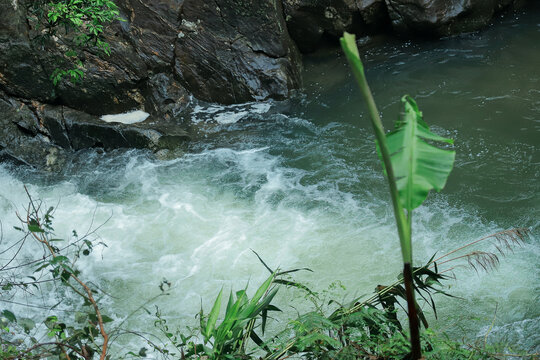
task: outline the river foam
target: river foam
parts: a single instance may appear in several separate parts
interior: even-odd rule
[[[158,286],[163,277],[173,284],[170,294],[154,301],[171,322],[180,326],[193,323],[201,304],[208,309],[220,288],[252,288],[268,275],[251,250],[255,250],[271,267],[287,269],[307,266],[315,272],[300,272],[294,276],[316,290],[324,290],[332,282],[340,279],[347,289],[339,295],[347,299],[371,293],[376,285],[393,283],[401,267],[401,257],[386,185],[375,151],[372,133],[347,64],[337,52],[306,59],[305,94],[290,101],[288,111],[281,111],[274,102],[226,106],[199,104],[191,120],[201,128],[201,140],[191,146],[191,152],[175,160],[159,161],[144,151],[116,151],[100,154],[92,150],[77,153],[61,174],[45,174],[30,169],[0,166],[0,211],[5,239],[15,234],[10,225],[17,221],[14,212],[27,202],[22,184],[27,184],[31,193],[56,207],[55,228],[59,237],[67,237],[75,227],[80,233],[99,225],[99,239],[107,244],[79,263],[84,273],[114,296],[103,298],[111,316],[122,319],[159,291]],[[384,119],[396,119],[400,96],[407,91],[417,99],[427,121],[438,134],[455,139],[456,165],[442,194],[432,193],[425,204],[413,213],[415,264],[420,264],[488,234],[515,227],[528,227],[532,232],[529,239],[500,258],[500,267],[489,272],[475,271],[463,263],[452,271],[456,279],[445,281],[445,290],[458,298],[435,297],[439,320],[428,309],[431,325],[471,341],[505,341],[531,352],[539,352],[540,310],[538,306],[540,239],[538,119],[539,115],[537,66],[540,40],[536,25],[516,27],[511,23],[484,32],[435,42],[397,43],[366,50],[366,68]],[[299,301],[300,294],[282,289],[278,301],[287,316],[310,306]],[[132,327],[147,327],[153,317],[140,312],[127,322]],[[477,250],[498,252],[494,243],[484,243]]]

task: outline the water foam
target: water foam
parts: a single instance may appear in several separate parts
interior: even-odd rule
[[[142,122],[148,118],[150,114],[140,110],[133,111],[120,114],[114,114],[104,115],[100,117],[101,120],[109,123],[114,122],[126,124],[133,124],[137,123]]]

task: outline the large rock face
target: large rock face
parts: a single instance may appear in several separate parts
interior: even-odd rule
[[[286,29],[280,0],[258,1],[221,0],[213,2],[186,0],[116,0],[124,20],[108,28],[106,37],[111,46],[111,56],[101,55],[89,48],[81,55],[86,72],[82,83],[74,85],[65,80],[55,87],[49,77],[64,62],[69,62],[64,55],[66,49],[61,38],[50,38],[43,44],[33,40],[42,31],[28,22],[27,4],[29,0],[4,0],[0,4],[0,89],[15,97],[38,100],[45,103],[61,104],[96,115],[121,112],[135,108],[143,109],[157,116],[177,116],[186,105],[190,96],[184,85],[197,97],[209,101],[226,103],[251,101],[268,98],[286,98],[291,90],[300,86],[300,61],[294,44],[290,39]]]
[[[218,0],[212,1],[186,0],[181,13],[182,23],[177,40],[175,70],[185,86],[197,97],[204,100],[225,103],[236,103],[271,98],[287,98],[291,90],[300,86],[299,55],[287,32],[280,0]]]
[[[408,37],[412,36],[435,37],[447,36],[480,29],[488,24],[495,14],[512,6],[522,6],[527,0],[283,0],[288,30],[302,52],[306,53],[316,50],[326,37],[334,42],[345,31],[361,36],[384,32],[393,32],[400,36]]]

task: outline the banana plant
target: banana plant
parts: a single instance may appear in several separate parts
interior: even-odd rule
[[[440,191],[444,186],[453,167],[455,156],[455,151],[438,148],[432,144],[453,144],[453,140],[441,137],[433,133],[423,119],[422,114],[416,103],[410,96],[406,95],[401,98],[403,109],[400,119],[396,122],[394,130],[386,134],[374,100],[365,76],[364,69],[355,40],[355,36],[345,32],[340,40],[342,48],[348,60],[366,103],[376,138],[377,149],[388,181],[400,243],[404,266],[403,273],[406,292],[411,339],[411,359],[420,359],[421,355],[419,331],[419,324],[414,293],[412,274],[413,257],[412,252],[412,218],[413,210],[422,204],[431,190]]]

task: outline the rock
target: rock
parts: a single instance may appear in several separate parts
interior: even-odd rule
[[[299,53],[288,34],[283,15],[281,0],[217,0],[209,2],[197,0],[185,0],[181,14],[182,21],[176,42],[175,72],[182,83],[195,97],[202,100],[227,104],[274,98],[280,99],[287,98],[293,90],[301,85]]]
[[[111,49],[111,56],[98,55],[87,52],[84,55],[85,76],[80,83],[74,84],[68,81],[62,81],[56,89],[57,101],[63,105],[95,115],[126,111],[144,106],[144,98],[141,92],[141,85],[146,79],[148,70],[145,64],[137,55],[134,49],[127,42],[118,40],[114,41],[110,40],[114,45]],[[50,74],[58,65],[49,58],[44,67]]]
[[[388,28],[390,24],[384,0],[283,0],[286,17],[287,26],[292,37],[302,52],[307,53],[316,50],[326,35],[336,41],[345,31],[354,33],[360,36],[383,31]]]
[[[146,66],[154,72],[166,72],[171,70],[171,66],[174,62],[174,47],[175,41],[181,21],[179,16],[183,2],[183,0],[157,0],[153,1],[139,0],[120,0],[116,2],[122,12],[122,16],[126,21],[119,24],[120,30],[129,41],[135,49],[139,57],[145,62]]]
[[[147,148],[155,151],[166,150],[172,153],[179,153],[191,137],[184,129],[184,125],[173,122],[152,121],[152,117],[142,123],[126,124],[115,122],[105,122],[95,116],[63,106],[42,104],[36,101],[29,103],[22,102],[8,97],[0,92],[0,161],[7,161],[34,166],[49,171],[59,171],[65,164],[69,155],[72,151],[95,147],[110,150],[120,148]]]
[[[63,114],[66,130],[70,140],[71,146],[74,150],[96,147],[103,148],[106,150],[121,148],[148,148],[156,151],[165,148],[180,146],[188,141],[190,137],[187,132],[179,127],[175,128],[166,128],[162,125],[155,126],[148,122],[132,124],[112,123],[105,122],[96,117],[68,108],[64,108]]]
[[[85,49],[80,55],[85,71],[83,81],[75,85],[64,79],[55,87],[49,77],[58,68],[74,68],[75,64],[65,54],[67,47],[62,36],[47,38],[42,43],[31,39],[42,38],[42,28],[35,27],[38,22],[27,21],[29,15],[22,1],[4,1],[0,7],[0,86],[6,93],[20,98],[37,100],[41,102],[60,104],[95,115],[123,112],[134,109],[142,109],[157,116],[176,116],[188,105],[188,93],[182,86],[187,86],[198,97],[205,100],[225,103],[251,101],[273,97],[286,98],[292,90],[300,86],[300,59],[297,51],[287,32],[280,0],[259,1],[251,0],[216,0],[215,4],[196,0],[159,0],[155,1],[131,0],[117,0],[124,21],[108,26],[104,36],[111,46],[111,53],[109,57],[91,48]]]
[[[36,106],[39,118],[42,125],[42,131],[48,135],[53,143],[65,149],[70,149],[72,148],[71,144],[64,121],[63,112],[63,106],[54,106],[46,105],[44,106]]]
[[[495,13],[504,9],[513,4],[514,0],[386,0],[390,17],[395,31],[399,33],[411,35],[420,35],[436,37],[447,36],[460,33],[475,31],[489,24]]]
[[[36,166],[49,171],[58,171],[64,164],[66,160],[66,153],[63,149],[56,145],[51,143],[49,139],[39,131],[33,132],[39,128],[39,124],[36,116],[29,106],[23,103],[12,101],[10,102],[0,99],[0,160],[13,162],[17,164],[23,164]]]
[[[146,87],[143,91],[145,94],[145,110],[152,114],[162,114],[166,121],[175,118],[180,119],[182,114],[186,109],[190,101],[190,95],[174,78],[163,73],[152,75],[147,83]]]

